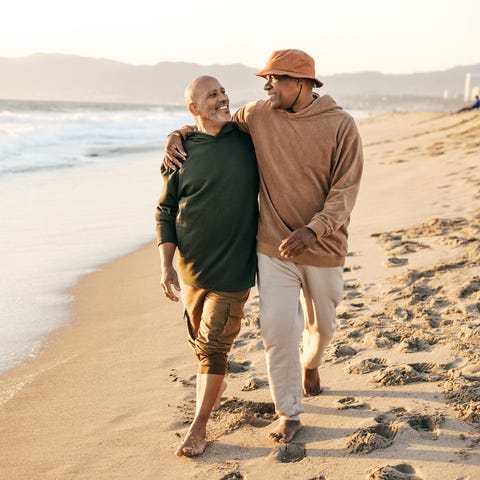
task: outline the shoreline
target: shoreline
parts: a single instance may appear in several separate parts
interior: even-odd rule
[[[4,371],[29,358],[42,348],[44,337],[68,321],[69,296],[65,292],[85,275],[104,263],[134,250],[154,236],[154,207],[161,188],[161,179],[152,173],[158,171],[158,152],[148,152],[108,158],[103,163],[53,171],[34,172],[21,178],[11,178],[2,182],[1,212],[0,217],[5,233],[0,240],[0,250],[8,252],[3,259],[3,278],[0,282],[0,296],[1,310],[0,335],[2,342],[0,353],[0,370]]]
[[[475,332],[475,307],[479,293],[474,280],[480,276],[477,241],[480,219],[474,203],[480,183],[479,171],[472,169],[479,150],[474,137],[480,132],[480,119],[472,115],[444,118],[435,114],[393,114],[379,120],[369,119],[360,125],[369,162],[361,196],[351,221],[351,253],[346,263],[344,300],[338,310],[339,328],[320,370],[325,393],[305,400],[304,428],[294,443],[306,447],[306,457],[297,462],[281,462],[277,448],[266,439],[272,418],[268,415],[270,399],[258,323],[258,297],[253,293],[247,305],[247,315],[234,347],[223,405],[209,425],[209,444],[204,455],[197,459],[178,459],[173,453],[193,414],[196,361],[186,341],[180,304],[165,300],[160,291],[160,268],[157,249],[153,241],[86,274],[68,293],[73,296],[70,321],[50,335],[39,356],[0,375],[0,393],[13,395],[0,405],[0,462],[7,479],[159,479],[199,479],[241,478],[253,480],[270,476],[304,480],[308,479],[349,480],[364,478],[371,469],[399,466],[419,478],[474,478],[480,474],[480,426],[460,400],[461,386],[476,392],[476,372],[468,374],[468,367],[480,366],[480,344]],[[372,428],[388,446],[361,453],[372,446],[353,436],[361,428]],[[451,340],[460,329],[467,349],[454,346]],[[437,168],[426,185],[423,177],[435,164]],[[465,139],[468,120],[472,122],[471,139]],[[404,199],[406,185],[417,195]],[[425,428],[415,429],[415,419]]]

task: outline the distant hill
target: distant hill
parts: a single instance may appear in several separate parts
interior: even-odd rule
[[[176,62],[162,62],[151,66],[127,64],[106,59],[97,59],[70,55],[38,53],[27,57],[15,58],[0,58],[0,99],[22,99],[68,101],[113,102],[176,105],[183,104],[183,91],[191,79],[202,74],[208,74],[219,78],[225,86],[233,104],[240,104],[252,100],[265,97],[262,80],[253,75],[258,69],[239,64],[202,66],[194,63]],[[466,66],[458,66],[447,70],[400,75],[384,74],[377,72],[362,72],[325,76],[317,73],[325,84],[321,91],[333,95],[337,100],[348,103],[353,107],[367,105],[373,101],[381,102],[390,97],[414,100],[424,97],[441,101],[445,92],[458,103],[462,103],[465,76],[467,72],[480,75],[480,64]],[[473,87],[476,79],[480,85],[480,77],[473,77]]]

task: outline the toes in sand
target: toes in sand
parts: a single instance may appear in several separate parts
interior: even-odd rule
[[[178,447],[175,454],[180,457],[182,456],[191,457],[202,455],[205,450],[206,446],[206,439],[204,434],[203,436],[200,432],[196,432],[192,430],[189,430],[184,440]]]
[[[270,431],[269,437],[272,441],[280,443],[289,443],[294,437],[302,428],[302,423],[298,420],[280,420],[278,425],[271,433]]]

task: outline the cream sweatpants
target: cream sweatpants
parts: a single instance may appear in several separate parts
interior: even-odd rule
[[[281,419],[298,420],[300,415],[304,410],[301,404],[303,394],[302,383],[302,368],[312,369],[319,366],[326,348],[333,336],[336,327],[335,310],[343,295],[343,267],[326,268],[298,264],[258,253],[258,287],[260,299],[260,324],[264,346],[271,393],[278,414]]]

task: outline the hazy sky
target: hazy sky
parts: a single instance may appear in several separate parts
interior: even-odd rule
[[[315,57],[318,75],[367,70],[376,70],[386,73],[403,73],[446,69],[454,66],[480,63],[478,15],[480,0],[276,0],[242,0],[235,2],[215,0],[135,0],[126,2],[121,0],[12,0],[3,2],[0,15],[0,56],[9,57],[25,56],[37,52],[55,52],[107,58],[134,64],[152,64],[162,61],[185,61],[207,65],[239,63],[261,68],[272,51],[285,48],[301,48]]]

